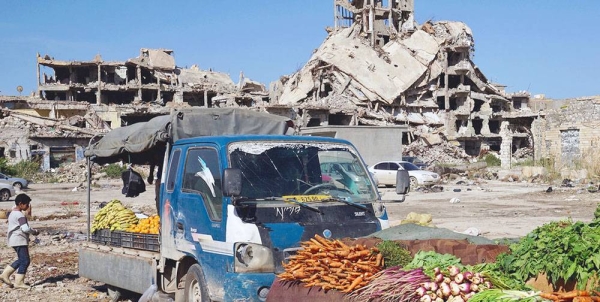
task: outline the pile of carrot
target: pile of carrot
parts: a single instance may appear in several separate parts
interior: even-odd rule
[[[553,301],[568,302],[600,302],[600,293],[595,290],[593,294],[588,291],[575,290],[566,292],[564,292],[541,293],[540,296],[545,299]]]
[[[277,276],[281,279],[288,281],[303,281],[305,287],[320,287],[325,291],[333,289],[348,293],[366,285],[373,279],[375,274],[382,270],[384,263],[383,256],[376,247],[368,249],[365,245],[357,245],[349,246],[338,240],[329,240],[317,235],[308,241],[300,243],[302,248],[295,255],[291,256],[289,262],[283,264],[285,271]]]

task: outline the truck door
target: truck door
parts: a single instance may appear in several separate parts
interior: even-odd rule
[[[221,166],[217,148],[212,146],[198,146],[188,148],[185,157],[185,162],[181,180],[179,199],[179,212],[177,216],[177,228],[182,230],[185,239],[193,249],[202,267],[209,288],[221,288],[227,265],[227,254],[232,255],[232,248],[225,250],[224,246],[225,236],[223,220],[223,198],[221,186]]]

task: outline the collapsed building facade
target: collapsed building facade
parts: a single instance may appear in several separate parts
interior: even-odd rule
[[[83,158],[82,151],[91,139],[114,128],[148,120],[156,116],[169,113],[171,108],[191,106],[204,107],[253,107],[267,101],[268,93],[263,85],[246,78],[241,73],[239,83],[235,84],[228,74],[209,70],[202,70],[195,66],[188,68],[176,67],[172,50],[158,49],[141,49],[139,56],[123,62],[105,62],[99,55],[90,61],[59,61],[47,55],[37,57],[38,90],[28,97],[0,97],[2,112],[0,140],[0,155],[15,161],[41,156],[44,170],[56,167],[61,163],[76,161]]]
[[[0,121],[5,129],[0,135],[0,153],[14,160],[43,156],[46,169],[65,161],[77,160],[82,146],[86,146],[93,137],[114,128],[142,121],[167,113],[173,107],[187,106],[208,107],[244,107],[294,118],[301,132],[323,126],[379,126],[406,126],[409,132],[401,137],[404,154],[420,156],[428,163],[462,161],[490,152],[498,155],[504,167],[509,167],[518,159],[541,157],[550,155],[551,143],[539,143],[550,138],[535,131],[549,127],[540,124],[546,112],[532,108],[529,92],[507,93],[502,85],[490,83],[472,59],[475,45],[471,30],[465,23],[450,21],[429,21],[419,25],[414,21],[414,0],[364,0],[358,1],[334,0],[334,27],[327,28],[328,36],[300,71],[271,83],[268,92],[262,84],[248,79],[241,74],[237,85],[227,74],[194,66],[185,69],[176,65],[172,49],[141,49],[138,57],[120,62],[106,62],[99,55],[89,61],[59,61],[47,55],[37,57],[38,90],[30,97],[0,97],[4,118]]]
[[[464,158],[476,156],[489,151],[499,154],[504,166],[509,166],[513,155],[532,156],[533,148],[530,130],[532,121],[539,116],[528,108],[529,92],[507,94],[501,85],[490,83],[472,60],[475,45],[471,30],[465,23],[448,21],[428,22],[418,26],[414,20],[414,0],[385,1],[379,0],[348,1],[335,0],[335,26],[328,29],[329,35],[300,71],[271,84],[270,107],[293,108],[297,113],[301,124],[308,127],[323,125],[409,125],[409,133],[405,137],[406,153],[422,156],[431,161],[439,160],[439,156],[447,153]],[[426,154],[441,148],[429,148],[446,144],[445,151],[434,154]],[[465,154],[452,150],[451,146],[459,147]]]

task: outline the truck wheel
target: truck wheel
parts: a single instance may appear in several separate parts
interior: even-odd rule
[[[2,189],[1,191],[0,189],[0,200],[3,201],[8,201],[11,195],[10,196],[10,191],[6,189]]]
[[[189,268],[187,273],[185,277],[185,302],[206,302],[210,301],[208,290],[203,273],[201,268],[199,264],[194,264]]]

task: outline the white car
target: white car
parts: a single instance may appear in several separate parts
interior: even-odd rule
[[[29,183],[26,179],[15,177],[1,173],[0,174],[0,183],[4,183],[9,184],[19,189],[27,188],[27,187]]]
[[[6,184],[4,183],[0,183],[0,201],[7,201],[11,198],[10,197],[15,195],[16,194],[15,189],[12,185]]]
[[[392,186],[396,185],[396,177],[398,169],[406,170],[408,171],[410,182],[410,188],[413,189],[420,185],[425,186],[430,186],[439,183],[441,179],[437,173],[419,169],[417,166],[409,162],[403,161],[382,161],[384,162],[379,162],[369,167],[368,169],[375,177],[379,185]]]

